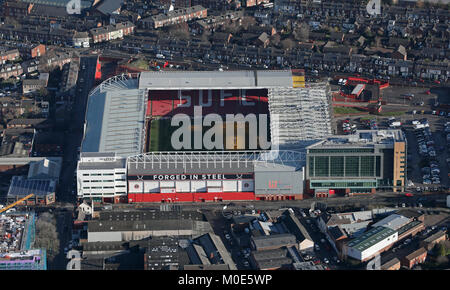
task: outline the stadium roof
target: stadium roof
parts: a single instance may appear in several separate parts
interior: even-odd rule
[[[88,106],[86,116],[86,128],[81,150],[83,152],[114,152],[123,157],[140,153],[142,148],[144,131],[145,98],[144,91],[138,90],[136,80],[125,76],[118,76],[106,81],[99,86],[89,95]]]
[[[294,151],[277,151],[197,151],[175,152],[151,152],[128,157],[128,175],[154,174],[155,172],[161,174],[183,174],[187,172],[194,174],[199,173],[247,173],[253,172],[257,166],[259,170],[265,166],[281,168],[281,165],[291,166],[297,170],[304,161],[304,154]]]
[[[71,0],[18,0],[25,3],[31,3],[35,4],[51,6],[60,7],[67,7],[67,6]],[[94,1],[95,0],[81,0],[80,3],[82,9],[89,8],[91,7]]]
[[[176,71],[158,72],[148,71],[140,73],[139,85],[139,89],[177,89],[181,88],[188,89],[207,89],[218,88],[237,89],[250,88],[293,87],[293,78],[291,70],[274,70],[272,71]]]

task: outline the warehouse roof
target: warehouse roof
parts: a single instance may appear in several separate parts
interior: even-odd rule
[[[410,222],[410,219],[400,215],[396,214],[392,214],[372,225],[372,227],[376,227],[381,226],[390,228],[394,230],[397,230]]]
[[[252,237],[252,241],[254,242],[256,248],[273,247],[281,247],[289,245],[295,245],[296,243],[296,238],[294,235],[290,234],[276,234],[272,235],[255,237]]]
[[[422,222],[416,220],[409,223],[408,223],[397,229],[398,233],[399,236],[411,229],[416,227],[422,224]]]
[[[350,247],[362,252],[368,249],[373,246],[379,242],[396,233],[395,231],[389,228],[383,227],[376,227],[364,233],[364,234],[357,238],[351,241],[348,245],[348,247]]]
[[[142,220],[138,221],[126,220],[118,221],[100,220],[90,221],[88,225],[88,232],[106,232],[129,231],[154,231],[187,230],[194,230],[197,226],[198,221],[184,220],[160,220]]]
[[[174,211],[157,211],[153,212],[143,211],[119,212],[106,211],[102,211],[99,215],[99,220],[109,220],[113,221],[130,220],[128,221],[137,220],[174,220],[183,219],[196,220],[200,221],[204,220],[203,214],[195,211],[184,211],[180,212]]]
[[[261,251],[252,251],[252,253],[251,254],[256,261],[270,260],[273,259],[283,258],[287,256],[287,249],[285,248],[280,248],[278,249],[269,250]]]
[[[313,241],[313,240],[306,229],[300,222],[296,216],[292,213],[288,211],[287,210],[284,214],[285,217],[284,222],[289,231],[296,236],[297,240],[297,241],[301,242],[305,240]]]

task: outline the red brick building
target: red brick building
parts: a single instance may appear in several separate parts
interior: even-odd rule
[[[19,58],[20,54],[18,50],[16,49],[7,49],[5,50],[0,50],[0,64],[4,64],[8,61],[12,61],[18,58]]]
[[[191,20],[205,18],[207,17],[207,9],[202,6],[198,5],[192,7],[179,9],[167,12],[167,13],[154,16],[150,18],[144,19],[142,20],[144,27],[148,28],[152,25],[155,29],[157,28],[183,23]]]
[[[33,58],[39,57],[45,55],[46,51],[46,46],[43,44],[33,45],[29,50],[29,55]]]
[[[33,7],[33,3],[27,3],[16,1],[5,1],[3,5],[3,15],[7,17],[25,17],[30,14],[31,11]]]
[[[427,252],[425,248],[422,247],[414,251],[401,259],[401,265],[410,269],[414,267],[414,266],[425,262],[427,256]]]

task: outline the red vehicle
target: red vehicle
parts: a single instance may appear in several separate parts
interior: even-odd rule
[[[434,83],[438,84],[442,83],[438,80],[435,80]]]
[[[414,196],[413,195],[412,193],[405,193],[405,196],[410,197]]]
[[[424,80],[423,79],[419,79],[419,82],[424,83]]]

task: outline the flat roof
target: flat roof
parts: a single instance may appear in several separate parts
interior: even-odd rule
[[[94,169],[92,170],[99,169],[107,169],[126,168],[126,158],[119,158],[114,161],[108,162],[87,162],[79,161],[78,164],[78,169],[81,170],[85,170]]]
[[[312,145],[307,147],[307,149],[324,149],[328,148],[359,147],[364,147],[373,148],[374,145],[378,144],[391,145],[395,142],[402,142],[407,141],[401,130],[395,129],[385,129],[383,130],[356,130],[355,134],[349,135],[335,135],[331,136]]]

